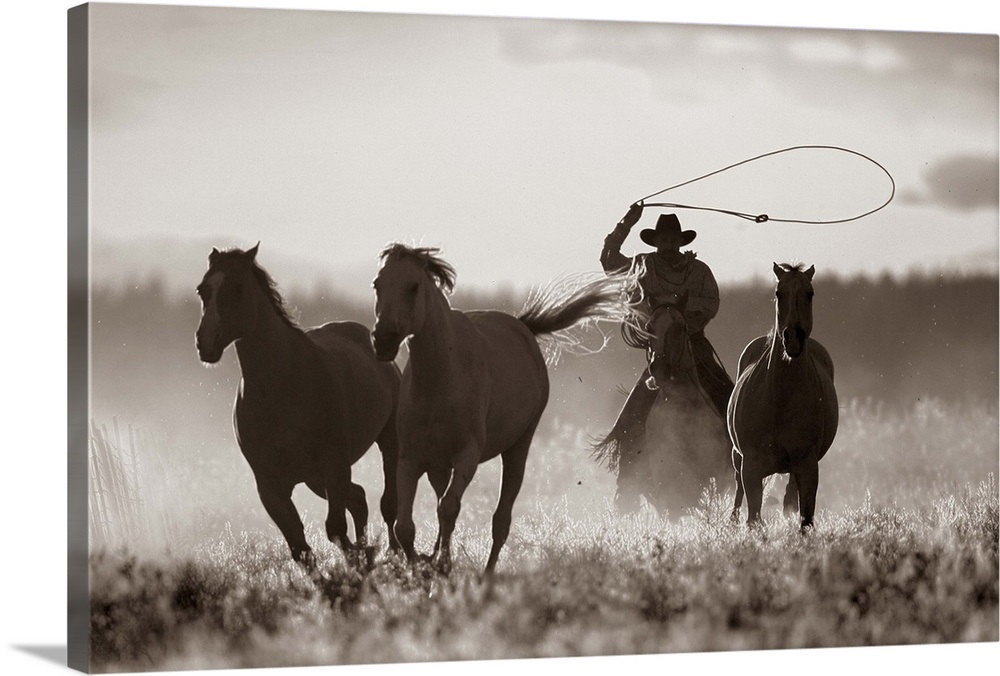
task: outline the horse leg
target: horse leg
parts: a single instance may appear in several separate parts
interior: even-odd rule
[[[348,535],[346,513],[350,504],[352,508],[352,515],[356,514],[353,509],[361,509],[353,503],[357,496],[352,494],[351,470],[349,464],[345,467],[343,463],[337,462],[326,467],[324,473],[324,483],[326,487],[326,497],[328,504],[328,512],[325,524],[327,537],[333,543],[341,547],[345,552],[353,546]],[[365,505],[365,522],[367,519],[367,509]],[[362,489],[362,500],[364,499]]]
[[[813,453],[795,469],[794,475],[798,486],[798,493],[801,522],[800,529],[804,532],[812,527],[816,501],[816,495],[818,487],[818,461]]]
[[[435,493],[438,505],[450,481],[452,472],[450,468],[443,466],[428,471],[428,478]],[[441,543],[441,529],[439,524],[438,534],[435,543],[432,557],[437,555],[440,549]]]
[[[265,510],[280,530],[289,547],[293,560],[309,568],[315,567],[315,557],[305,539],[303,524],[291,499],[292,487],[281,487],[266,483],[258,479],[257,484],[258,493]]]
[[[401,457],[397,467],[396,481],[397,503],[396,518],[393,528],[393,532],[408,560],[412,562],[415,558],[414,542],[415,538],[415,527],[412,515],[418,480],[422,473],[414,461]]]
[[[440,548],[437,553],[435,562],[441,572],[447,575],[451,567],[451,553],[450,549],[451,539],[461,507],[461,500],[478,467],[480,455],[480,445],[475,441],[469,441],[454,457],[454,466],[450,482],[439,502],[437,511],[440,530]]]
[[[730,519],[733,524],[738,523],[745,492],[744,489],[742,474],[742,456],[734,446],[732,453],[732,459],[734,470],[736,489],[734,504]]]
[[[397,508],[397,474],[398,452],[398,440],[394,416],[392,416],[376,441],[382,456],[384,483],[384,488],[380,503],[380,510],[387,528],[389,544],[389,549],[394,551],[400,549],[400,544],[394,533],[393,526],[396,520]]]
[[[370,570],[374,563],[374,551],[368,548],[367,533],[367,524],[369,512],[367,502],[366,494],[363,487],[358,484],[351,482],[349,486],[347,498],[347,510],[352,516],[355,532],[356,543],[352,546],[348,540],[343,546],[347,561],[355,566],[366,566]]]
[[[783,512],[787,515],[796,513],[799,509],[799,490],[796,479],[795,472],[789,474],[788,484],[787,484],[783,500]]]
[[[490,575],[496,565],[500,551],[509,535],[513,506],[522,484],[527,457],[537,424],[537,420],[517,442],[502,454],[502,470],[501,489],[496,509],[492,521],[492,548],[483,574]]]
[[[752,526],[760,525],[760,515],[763,497],[763,487],[762,483],[764,476],[758,465],[744,455],[742,466],[741,476],[747,503],[748,513],[747,525]]]
[[[640,503],[641,489],[639,483],[639,471],[638,473],[639,458],[634,456],[622,454],[619,459],[619,465],[616,483],[615,506],[618,511],[624,513],[632,513],[639,509]]]
[[[358,547],[363,547],[367,545],[367,536],[366,532],[368,517],[368,510],[366,494],[364,488],[358,484],[351,482],[349,489],[347,507],[352,516],[355,530],[356,543]]]

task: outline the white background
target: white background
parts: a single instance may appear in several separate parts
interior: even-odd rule
[[[24,0],[4,5],[0,46],[3,51],[2,157],[3,249],[2,281],[6,289],[3,312],[0,388],[3,431],[0,523],[4,525],[0,659],[4,674],[44,674],[64,671],[59,659],[66,644],[66,126],[66,11],[73,3],[50,0]],[[702,0],[663,9],[646,0],[617,0],[605,3],[507,0],[471,3],[414,1],[271,2],[204,2],[209,5],[447,13],[758,25],[997,33],[996,10],[982,0],[955,0],[897,14],[874,7],[880,3],[843,0],[820,10],[811,3],[764,1],[745,3]],[[769,673],[800,666],[804,673],[831,674],[855,669],[861,673],[942,673],[957,669],[967,672],[1000,663],[1000,644],[955,646],[657,656],[601,659],[477,663],[478,673],[499,674],[513,668],[539,674],[549,670],[695,672],[731,671]],[[253,672],[281,674],[304,673],[400,674],[463,673],[469,664],[382,667],[317,668],[306,672],[278,669]]]

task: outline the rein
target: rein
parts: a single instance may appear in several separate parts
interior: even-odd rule
[[[733,216],[758,223],[770,222],[815,225],[840,224],[858,220],[884,209],[894,198],[896,187],[895,182],[890,172],[880,163],[863,153],[839,146],[825,145],[796,145],[765,153],[737,162],[695,178],[687,180],[641,198],[637,203],[646,206],[707,211]],[[794,218],[776,218],[765,213],[755,214],[722,208],[666,202],[647,202],[646,200],[681,187],[689,185],[743,165],[769,157],[798,150],[808,150],[811,149],[832,150],[851,154],[859,157],[878,167],[889,178],[891,189],[889,196],[880,206],[858,215],[840,219],[826,220],[813,220]]]

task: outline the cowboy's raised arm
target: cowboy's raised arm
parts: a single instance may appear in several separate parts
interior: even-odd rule
[[[704,330],[708,322],[715,317],[719,309],[720,303],[718,286],[713,274],[708,266],[700,261],[696,260],[692,262],[697,266],[688,280],[687,288],[689,296],[685,315],[688,323],[688,330],[692,333]]]
[[[616,225],[613,231],[606,236],[600,258],[603,269],[608,273],[624,271],[631,267],[632,259],[623,255],[620,250],[632,227],[640,218],[644,206],[640,203],[633,203],[628,211]]]

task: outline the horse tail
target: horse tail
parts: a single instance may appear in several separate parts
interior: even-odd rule
[[[587,348],[579,338],[568,331],[575,326],[588,324],[594,325],[602,321],[620,323],[628,320],[631,312],[623,292],[625,275],[617,274],[595,276],[591,273],[559,278],[542,287],[533,290],[517,318],[538,338],[546,354],[546,362],[553,365],[565,350],[576,354],[588,354],[598,352],[606,346],[609,340],[608,335],[601,331],[601,344],[595,348]]]

